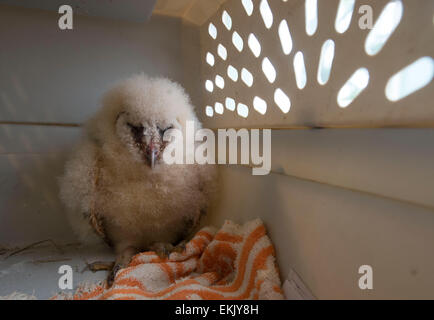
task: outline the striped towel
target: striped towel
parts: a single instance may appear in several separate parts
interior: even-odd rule
[[[153,252],[144,252],[136,255],[128,267],[118,272],[112,287],[107,290],[103,284],[94,285],[92,289],[83,285],[71,298],[76,299],[177,299],[283,299],[283,295],[272,243],[266,234],[265,228],[261,220],[257,219],[240,226],[230,221],[226,221],[221,229],[217,232],[214,228],[206,227],[199,231],[187,245],[183,253],[172,252],[168,259],[161,259]],[[68,298],[66,296],[58,295],[54,299]]]

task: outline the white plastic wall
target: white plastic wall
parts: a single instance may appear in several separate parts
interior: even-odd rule
[[[396,103],[387,99],[385,89],[391,76],[421,57],[430,57],[434,56],[432,19],[434,3],[430,1],[356,1],[348,29],[342,33],[335,31],[335,20],[340,3],[349,1],[330,0],[317,2],[318,27],[312,36],[306,33],[305,5],[316,1],[294,0],[253,0],[250,13],[242,6],[250,1],[233,0],[226,3],[201,27],[202,71],[202,97],[201,114],[206,126],[214,128],[272,128],[272,167],[269,176],[253,176],[250,167],[227,167],[222,170],[223,194],[219,209],[212,221],[218,223],[227,218],[241,221],[259,216],[264,220],[275,244],[282,278],[286,278],[292,268],[319,299],[381,298],[434,298],[434,278],[431,271],[434,266],[432,248],[434,241],[434,143],[434,120],[432,70],[428,85]],[[403,11],[402,19],[380,52],[372,56],[365,53],[365,41],[371,31],[359,28],[360,6],[369,5],[373,10],[373,23],[377,21],[385,5],[402,3]],[[340,108],[337,100],[338,92],[350,76],[361,66],[368,69],[370,77],[366,88],[347,108]],[[329,80],[323,85],[316,80],[322,45],[329,39],[335,42],[335,52]],[[303,52],[307,78],[305,88],[297,88],[294,64],[296,52]],[[362,264],[373,267],[374,290],[360,290],[358,283],[361,276],[358,272]],[[224,104],[227,96],[249,108],[248,117],[240,116],[237,108],[233,111],[225,107],[222,114],[216,113],[215,102]],[[279,26],[284,19],[288,23],[292,40],[292,51],[284,53],[279,36]],[[278,87],[291,99],[291,108],[284,113],[275,103],[274,94]],[[265,57],[272,61],[277,77],[269,82],[262,68]],[[257,58],[249,48],[249,38],[253,33],[261,45],[261,52]],[[258,112],[252,104],[256,95],[268,103],[265,114]],[[253,75],[253,84],[249,87],[240,78],[243,67]],[[265,23],[260,10],[268,4],[272,14],[271,24]],[[232,43],[236,31],[244,43],[241,51]],[[238,79],[233,81],[226,71],[230,65],[238,70]],[[225,10],[233,22],[229,29],[222,23]],[[225,80],[224,89],[215,85],[217,74]],[[226,47],[227,55],[219,56],[218,45]],[[206,62],[208,52],[215,57],[213,65]],[[212,92],[205,89],[207,79],[214,84]],[[210,23],[215,27],[217,35],[213,36],[209,33]],[[206,115],[206,107],[214,112]]]

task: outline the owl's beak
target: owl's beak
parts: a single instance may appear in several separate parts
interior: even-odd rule
[[[154,145],[151,142],[151,144],[147,146],[145,154],[146,160],[151,169],[154,169],[155,165],[159,152],[159,151],[158,147]]]
[[[150,163],[151,169],[154,169],[155,165],[156,154],[156,150],[152,150],[151,155],[151,159]]]

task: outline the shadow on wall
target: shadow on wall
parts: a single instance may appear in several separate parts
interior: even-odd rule
[[[181,19],[153,15],[147,23],[137,23],[82,16],[74,16],[74,30],[60,30],[57,25],[59,15],[54,12],[0,5],[0,42],[8,44],[7,50],[0,50],[0,121],[20,121],[70,123],[82,123],[96,111],[103,93],[116,82],[133,74],[141,72],[155,76],[160,75],[168,77],[192,89],[191,83],[183,83],[190,80],[184,71],[184,49],[189,53],[190,44],[197,43],[190,49],[198,51],[199,41],[194,29],[185,27],[186,36],[182,36],[184,29]],[[200,72],[194,71],[196,75]]]
[[[0,213],[1,217],[0,232],[0,244],[5,245],[10,245],[14,246],[47,239],[51,239],[61,242],[75,242],[76,240],[67,222],[63,207],[59,199],[58,178],[63,172],[64,164],[71,145],[68,141],[76,137],[77,129],[69,128],[55,128],[30,126],[11,126],[1,125],[0,166],[1,183],[0,188]],[[63,147],[55,146],[56,143],[65,145]]]

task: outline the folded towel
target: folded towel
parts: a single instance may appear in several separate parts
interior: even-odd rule
[[[68,298],[77,299],[210,299],[216,300],[225,299],[283,299],[280,280],[275,258],[274,249],[261,220],[257,219],[240,226],[230,221],[226,221],[221,229],[217,233],[214,228],[206,227],[199,231],[187,245],[183,253],[172,252],[167,259],[161,259],[153,252],[146,252],[135,255],[128,267],[119,271],[111,288],[107,289],[104,284],[98,284],[90,288],[86,285],[79,288],[73,296]],[[64,299],[69,297],[61,294],[52,298]]]

